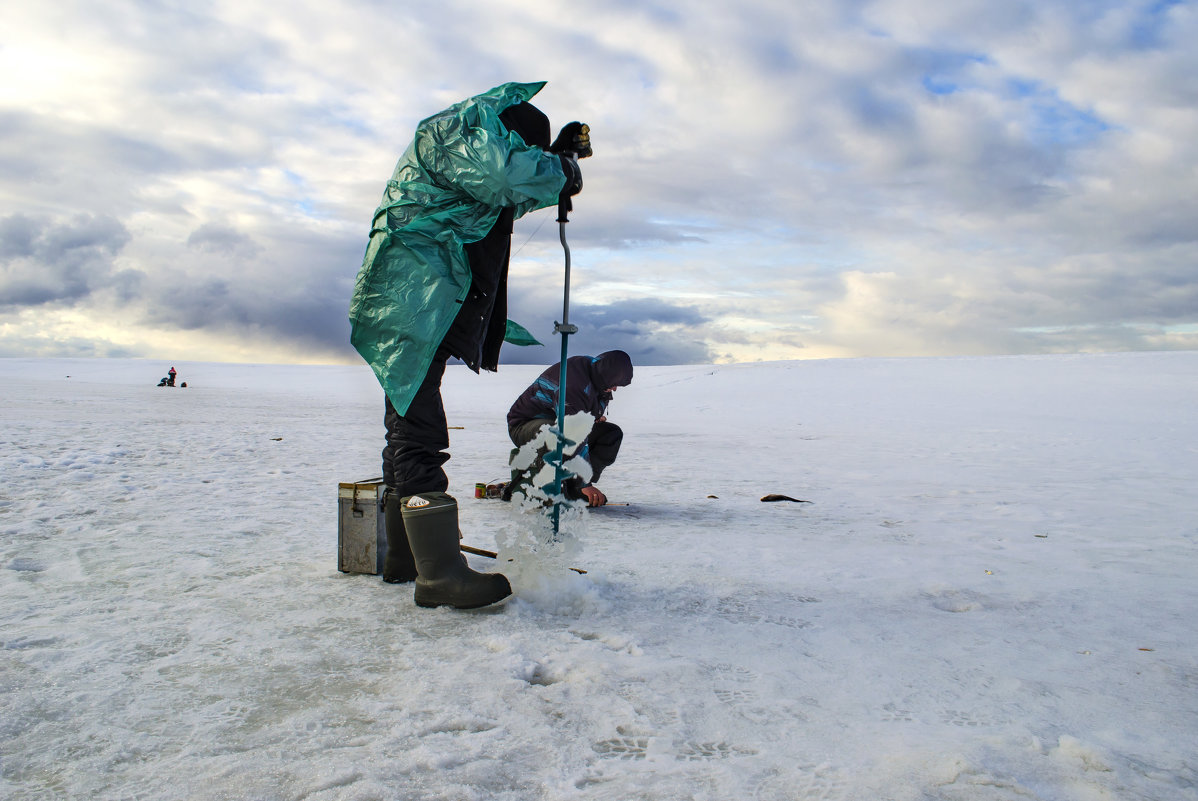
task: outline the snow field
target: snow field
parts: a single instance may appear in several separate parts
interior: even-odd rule
[[[842,361],[638,368],[632,385],[617,392],[609,417],[625,429],[624,450],[601,484],[616,506],[570,519],[562,551],[532,556],[514,545],[529,525],[509,504],[472,499],[473,483],[503,477],[509,445],[501,418],[539,367],[507,367],[490,376],[450,367],[444,387],[454,458],[447,464],[467,544],[499,550],[517,595],[499,607],[469,613],[415,608],[409,588],[336,571],[336,482],[377,477],[382,438],[382,396],[365,368],[177,364],[189,389],[153,387],[166,366],[138,361],[0,361],[0,794],[7,798],[304,799],[727,799],[1061,800],[1198,798],[1198,656],[1195,581],[1198,353]],[[770,491],[813,503],[760,503]],[[475,569],[496,569],[495,561],[470,556]]]

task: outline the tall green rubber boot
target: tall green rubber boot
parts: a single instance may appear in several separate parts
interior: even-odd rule
[[[385,527],[387,540],[387,551],[384,561],[382,577],[385,583],[404,583],[413,581],[418,577],[415,561],[411,551],[406,533],[401,509],[402,499],[395,492],[387,491],[384,508]]]
[[[495,603],[511,594],[511,587],[506,577],[497,573],[477,573],[470,568],[460,550],[457,505],[453,497],[443,492],[428,492],[405,497],[402,504],[403,521],[418,573],[415,590],[415,602],[422,607],[450,606],[460,609],[471,609]]]

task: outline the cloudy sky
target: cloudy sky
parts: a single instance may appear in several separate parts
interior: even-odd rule
[[[601,2],[318,0],[284,3],[244,0],[18,2],[7,3],[0,33],[0,356],[129,356],[182,361],[355,362],[345,317],[374,207],[417,121],[459,100],[510,80],[549,82],[536,101],[557,127],[576,118],[590,123],[596,156],[583,163],[586,184],[567,232],[574,260],[571,318],[581,329],[571,353],[623,347],[640,363],[694,363],[774,359],[1198,348],[1198,0],[953,0],[742,0]],[[561,317],[562,252],[551,209],[521,219],[513,240],[511,312],[549,347],[504,350],[509,361],[555,362],[554,320]]]

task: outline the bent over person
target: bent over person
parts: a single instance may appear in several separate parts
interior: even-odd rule
[[[459,103],[418,123],[414,139],[396,166],[372,222],[370,238],[350,308],[351,342],[372,368],[385,392],[386,445],[381,455],[386,489],[385,515],[388,549],[382,580],[393,584],[415,580],[415,602],[421,606],[480,607],[499,601],[512,592],[504,575],[473,572],[460,552],[457,504],[447,491],[448,430],[440,390],[447,359],[457,357],[473,370],[496,370],[502,341],[531,344],[527,331],[507,319],[507,279],[513,221],[531,211],[569,201],[583,187],[577,159],[591,155],[588,126],[574,121],[551,144],[549,119],[529,102],[545,83],[508,83]]]
[[[592,474],[586,483],[575,477],[563,482],[563,494],[568,498],[587,501],[588,507],[604,506],[607,501],[605,494],[594,486],[603,471],[615,461],[623,438],[623,430],[606,419],[605,412],[616,389],[631,384],[633,368],[630,356],[624,350],[607,351],[595,357],[581,355],[567,358],[565,407],[566,415],[584,412],[596,418],[589,433],[576,452],[590,464]],[[556,424],[561,362],[544,371],[514,402],[507,417],[510,438],[518,448],[533,440],[544,426]],[[504,497],[511,497],[510,486]]]

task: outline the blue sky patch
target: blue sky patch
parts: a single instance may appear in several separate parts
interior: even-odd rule
[[[1035,81],[1013,79],[1008,82],[1008,89],[1012,96],[1025,101],[1027,132],[1030,139],[1038,143],[1065,145],[1086,144],[1112,127],[1092,111],[1078,108],[1061,98],[1055,89]]]

